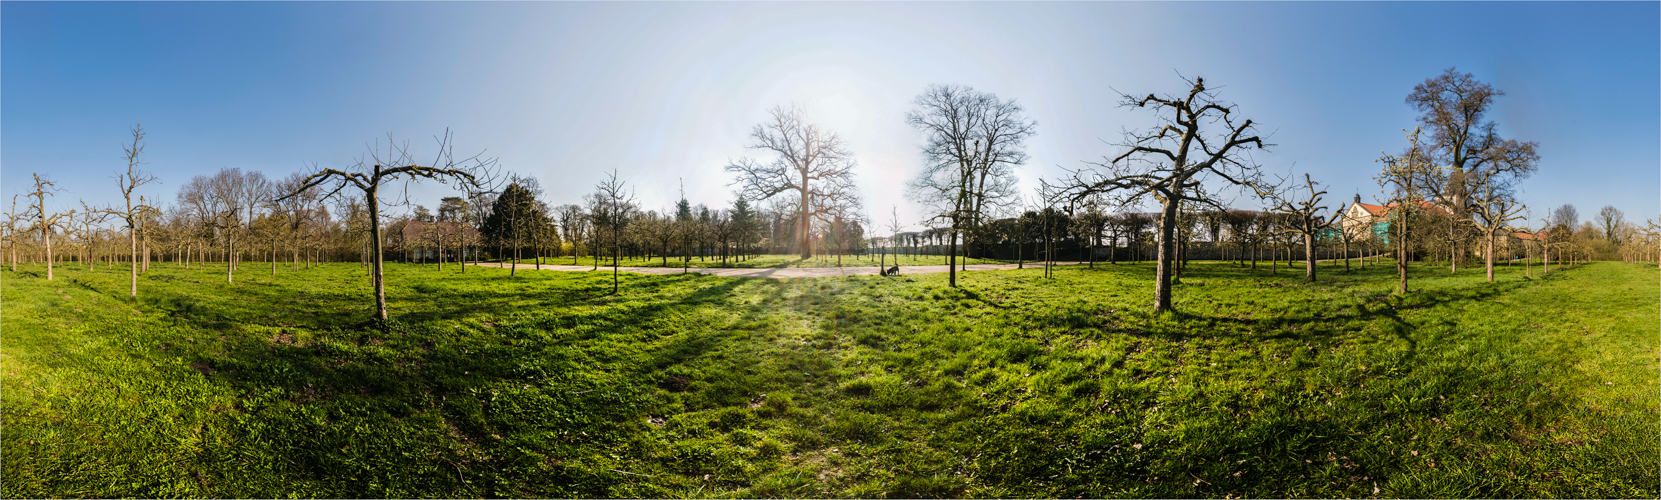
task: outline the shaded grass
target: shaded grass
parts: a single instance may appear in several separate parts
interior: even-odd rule
[[[5,496],[438,497],[902,496],[1327,497],[1388,497],[1655,497],[1656,485],[1658,275],[1650,268],[1603,262],[1531,279],[1505,268],[1496,284],[1437,268],[1414,268],[1413,295],[1393,297],[1393,267],[1381,266],[1348,274],[1326,270],[1319,284],[1215,263],[1195,263],[1176,292],[1178,314],[1146,315],[1151,265],[1062,268],[1048,281],[1036,270],[968,274],[959,289],[944,287],[944,275],[773,280],[624,274],[623,293],[610,296],[610,273],[530,273],[508,280],[505,269],[390,266],[392,321],[382,329],[366,323],[368,283],[357,267],[343,264],[276,276],[244,271],[228,286],[221,271],[154,268],[136,305],[125,301],[125,271],[64,271],[57,281],[0,273],[0,385]]]

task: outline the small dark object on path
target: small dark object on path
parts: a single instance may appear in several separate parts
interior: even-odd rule
[[[899,266],[896,265],[891,267],[886,270],[881,271],[881,276],[895,276],[899,275]]]

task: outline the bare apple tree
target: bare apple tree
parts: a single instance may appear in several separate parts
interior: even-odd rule
[[[22,213],[17,208],[17,195],[13,196],[10,210],[4,214],[5,224],[5,237],[10,250],[12,272],[17,272],[17,265],[18,261],[17,248],[21,242],[19,223],[27,219],[27,206]]]
[[[1274,210],[1284,215],[1282,232],[1301,236],[1306,259],[1306,279],[1311,282],[1316,281],[1315,238],[1335,222],[1335,218],[1321,214],[1328,208],[1321,205],[1322,198],[1326,193],[1325,189],[1317,191],[1318,184],[1306,173],[1303,187],[1309,194],[1294,199],[1289,196],[1291,191],[1297,190],[1296,186],[1283,192],[1276,189],[1270,199],[1275,203]]]
[[[1115,205],[1133,205],[1149,195],[1161,203],[1154,306],[1155,312],[1171,311],[1171,288],[1179,208],[1185,200],[1222,209],[1216,200],[1216,191],[1207,188],[1206,182],[1217,178],[1233,187],[1245,187],[1262,194],[1260,167],[1247,154],[1252,149],[1263,149],[1268,146],[1254,133],[1253,120],[1237,118],[1236,106],[1219,102],[1214,92],[1207,91],[1202,78],[1195,78],[1186,96],[1149,94],[1140,98],[1121,93],[1123,106],[1139,108],[1153,107],[1159,116],[1157,125],[1143,132],[1127,132],[1122,146],[1127,150],[1112,159],[1073,172],[1071,177],[1054,186],[1046,184],[1046,192],[1074,203],[1099,192],[1113,196]]]
[[[58,227],[60,218],[73,216],[76,212],[72,210],[66,213],[50,214],[46,211],[44,200],[46,196],[51,196],[62,189],[57,188],[53,182],[41,179],[38,174],[34,175],[35,190],[27,194],[35,199],[35,203],[30,209],[30,213],[35,221],[33,229],[39,229],[42,233],[47,269],[47,280],[50,281],[54,279],[51,235],[53,228]]]
[[[381,209],[380,190],[395,181],[401,180],[407,182],[420,178],[440,180],[470,192],[484,191],[491,178],[496,160],[482,158],[483,153],[457,161],[453,155],[453,139],[448,128],[443,135],[435,138],[438,148],[433,161],[427,166],[418,165],[407,142],[401,143],[394,141],[389,133],[387,149],[383,150],[377,145],[370,147],[369,157],[345,169],[321,168],[303,179],[301,186],[277,199],[277,201],[300,195],[310,188],[331,182],[335,184],[322,198],[332,197],[349,187],[362,193],[368,213],[371,269],[374,291],[375,311],[374,318],[385,322],[388,316],[384,285],[383,261],[383,245],[380,220]]]
[[[1515,196],[1517,184],[1535,171],[1539,158],[1533,142],[1501,141],[1496,145],[1483,146],[1484,156],[1465,176],[1469,190],[1465,195],[1465,210],[1471,214],[1473,223],[1482,232],[1486,246],[1485,266],[1487,282],[1493,282],[1496,246],[1499,235],[1512,230],[1511,222],[1526,217],[1523,213],[1526,208]],[[1494,141],[1491,130],[1485,142]]]
[[[1388,209],[1389,225],[1395,252],[1399,281],[1396,294],[1406,294],[1408,281],[1406,263],[1410,247],[1408,224],[1420,210],[1427,194],[1436,191],[1436,186],[1425,182],[1426,178],[1432,177],[1436,168],[1421,139],[1421,128],[1416,128],[1406,136],[1410,146],[1400,155],[1384,155],[1377,160],[1385,167],[1375,179],[1384,190],[1385,199],[1383,204]]]
[[[140,124],[132,128],[132,144],[123,146],[125,157],[128,163],[126,172],[117,174],[116,178],[125,203],[124,209],[118,210],[112,207],[100,211],[121,220],[128,230],[131,262],[129,296],[136,299],[139,253],[138,242],[143,226],[145,216],[153,209],[144,204],[142,196],[135,205],[134,192],[138,187],[157,181],[156,177],[140,170],[136,167],[144,163],[138,159],[145,146],[143,142],[144,134]]]

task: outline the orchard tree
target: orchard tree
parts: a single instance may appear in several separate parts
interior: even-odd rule
[[[1207,91],[1202,78],[1194,78],[1186,95],[1149,95],[1139,98],[1122,93],[1123,106],[1139,108],[1153,107],[1159,121],[1144,132],[1127,132],[1123,143],[1124,152],[1089,169],[1074,171],[1071,178],[1054,187],[1058,195],[1076,201],[1097,193],[1105,193],[1117,197],[1115,205],[1133,205],[1145,197],[1151,197],[1161,204],[1153,311],[1170,312],[1179,207],[1186,201],[1222,208],[1205,182],[1213,179],[1261,192],[1259,167],[1248,154],[1251,149],[1263,149],[1266,145],[1254,132],[1252,119],[1239,119],[1236,106],[1219,102],[1214,92]]]
[[[1427,194],[1437,191],[1435,185],[1424,182],[1436,168],[1423,143],[1421,129],[1417,127],[1406,136],[1410,144],[1405,151],[1397,155],[1386,154],[1377,160],[1383,165],[1383,170],[1375,179],[1383,189],[1386,197],[1384,204],[1388,210],[1390,229],[1393,234],[1391,242],[1395,248],[1399,280],[1396,294],[1406,294],[1408,281],[1406,263],[1411,248],[1409,223],[1420,211]]]
[[[454,184],[470,192],[484,191],[495,163],[494,159],[482,159],[482,154],[458,161],[454,159],[451,134],[447,129],[443,136],[434,138],[438,146],[433,162],[426,166],[417,164],[409,145],[395,141],[388,135],[389,142],[385,151],[378,146],[372,146],[368,157],[345,169],[321,169],[307,176],[300,187],[279,199],[295,196],[312,187],[328,184],[334,185],[324,197],[332,197],[349,187],[361,193],[366,207],[369,226],[371,273],[374,287],[375,319],[385,321],[388,316],[385,296],[383,266],[383,243],[380,219],[381,211],[380,190],[395,182],[426,178]]]
[[[1334,224],[1334,219],[1321,213],[1328,209],[1321,205],[1322,198],[1326,193],[1325,189],[1317,191],[1318,184],[1306,172],[1304,187],[1308,195],[1300,195],[1296,198],[1291,197],[1294,188],[1285,191],[1273,190],[1271,198],[1275,205],[1274,209],[1284,216],[1282,232],[1301,237],[1306,259],[1306,279],[1311,282],[1316,282],[1316,270],[1315,241],[1319,234]]]
[[[1523,219],[1526,208],[1516,197],[1515,193],[1519,183],[1534,171],[1539,158],[1532,143],[1515,143],[1488,150],[1489,157],[1468,173],[1471,190],[1467,193],[1465,210],[1472,216],[1470,220],[1480,230],[1486,245],[1485,265],[1486,281],[1493,282],[1497,240],[1500,234],[1513,231],[1511,222]]]
[[[129,298],[137,298],[137,276],[139,272],[138,258],[139,254],[138,241],[143,224],[143,218],[152,208],[143,204],[142,198],[135,200],[134,193],[138,187],[157,181],[154,176],[140,170],[136,167],[144,163],[138,159],[145,146],[143,142],[144,134],[140,124],[131,129],[132,143],[123,147],[128,166],[125,173],[118,173],[116,178],[125,203],[124,209],[118,210],[112,208],[101,210],[101,212],[118,218],[127,227],[130,251]]]
[[[50,281],[54,279],[51,235],[54,228],[58,227],[60,218],[71,217],[76,213],[73,209],[67,213],[49,214],[46,209],[44,201],[45,197],[55,195],[55,192],[62,191],[52,182],[41,179],[38,174],[33,174],[34,178],[35,190],[27,194],[35,199],[35,203],[30,209],[35,221],[34,228],[41,231],[44,248],[45,261],[47,268],[47,280]]]
[[[17,210],[17,195],[13,196],[10,209],[4,214],[5,224],[5,237],[10,250],[12,272],[17,272],[17,265],[18,261],[17,250],[18,245],[21,243],[19,223],[27,219],[27,214]]]

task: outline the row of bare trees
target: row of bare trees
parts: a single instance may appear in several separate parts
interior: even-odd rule
[[[436,250],[438,264],[490,254],[516,265],[528,255],[538,267],[548,258],[592,256],[596,269],[605,255],[615,267],[626,256],[668,259],[739,258],[759,252],[860,253],[874,243],[888,250],[936,243],[949,258],[951,286],[957,286],[958,257],[1012,244],[1017,259],[1057,260],[1058,244],[1066,241],[1093,265],[1100,247],[1115,261],[1122,243],[1134,261],[1151,252],[1155,263],[1154,310],[1170,310],[1172,290],[1197,240],[1255,268],[1262,248],[1275,250],[1270,271],[1301,246],[1307,279],[1315,280],[1319,254],[1340,249],[1346,270],[1356,252],[1377,257],[1384,244],[1395,257],[1404,294],[1410,258],[1446,258],[1451,273],[1473,256],[1482,256],[1489,281],[1497,261],[1607,258],[1650,259],[1656,244],[1655,223],[1639,228],[1608,206],[1594,223],[1580,224],[1568,206],[1539,226],[1531,226],[1517,190],[1538,164],[1537,144],[1503,138],[1485,114],[1502,92],[1452,68],[1414,87],[1405,102],[1421,113],[1403,152],[1380,156],[1379,195],[1366,213],[1326,204],[1326,190],[1310,175],[1267,178],[1251,153],[1269,148],[1253,122],[1196,77],[1179,93],[1121,94],[1122,106],[1153,112],[1151,126],[1125,133],[1118,153],[1042,185],[1036,200],[1019,200],[1014,173],[1027,159],[1025,144],[1037,127],[1017,102],[964,86],[932,85],[917,97],[905,120],[921,134],[925,169],[906,188],[925,207],[924,232],[910,234],[895,216],[886,239],[870,233],[852,173],[856,162],[842,137],[811,122],[800,107],[778,107],[752,129],[750,147],[766,155],[729,162],[739,193],[730,208],[694,207],[683,197],[672,209],[644,210],[615,170],[578,204],[546,201],[534,178],[511,176],[500,185],[496,161],[479,155],[457,160],[449,131],[438,137],[432,161],[420,162],[407,142],[375,143],[366,157],[345,168],[318,168],[274,182],[258,172],[229,169],[182,184],[176,202],[166,207],[136,192],[158,179],[140,170],[144,133],[136,126],[126,150],[127,170],[117,176],[124,204],[48,214],[46,200],[60,190],[39,176],[21,212],[15,197],[3,233],[15,266],[21,248],[37,248],[52,279],[53,235],[76,242],[89,267],[115,234],[125,237],[131,296],[148,265],[151,245],[182,266],[213,260],[223,262],[228,283],[244,258],[265,257],[276,273],[279,253],[299,268],[303,255],[357,255],[374,283],[377,318],[386,319],[382,257],[389,245],[424,260]],[[421,180],[444,182],[465,195],[443,198],[435,214],[418,205],[407,215],[388,217],[388,208],[410,206],[406,183]],[[1221,203],[1229,191],[1257,197],[1266,211],[1230,210]],[[1131,210],[1146,203],[1159,208],[1151,214]]]

